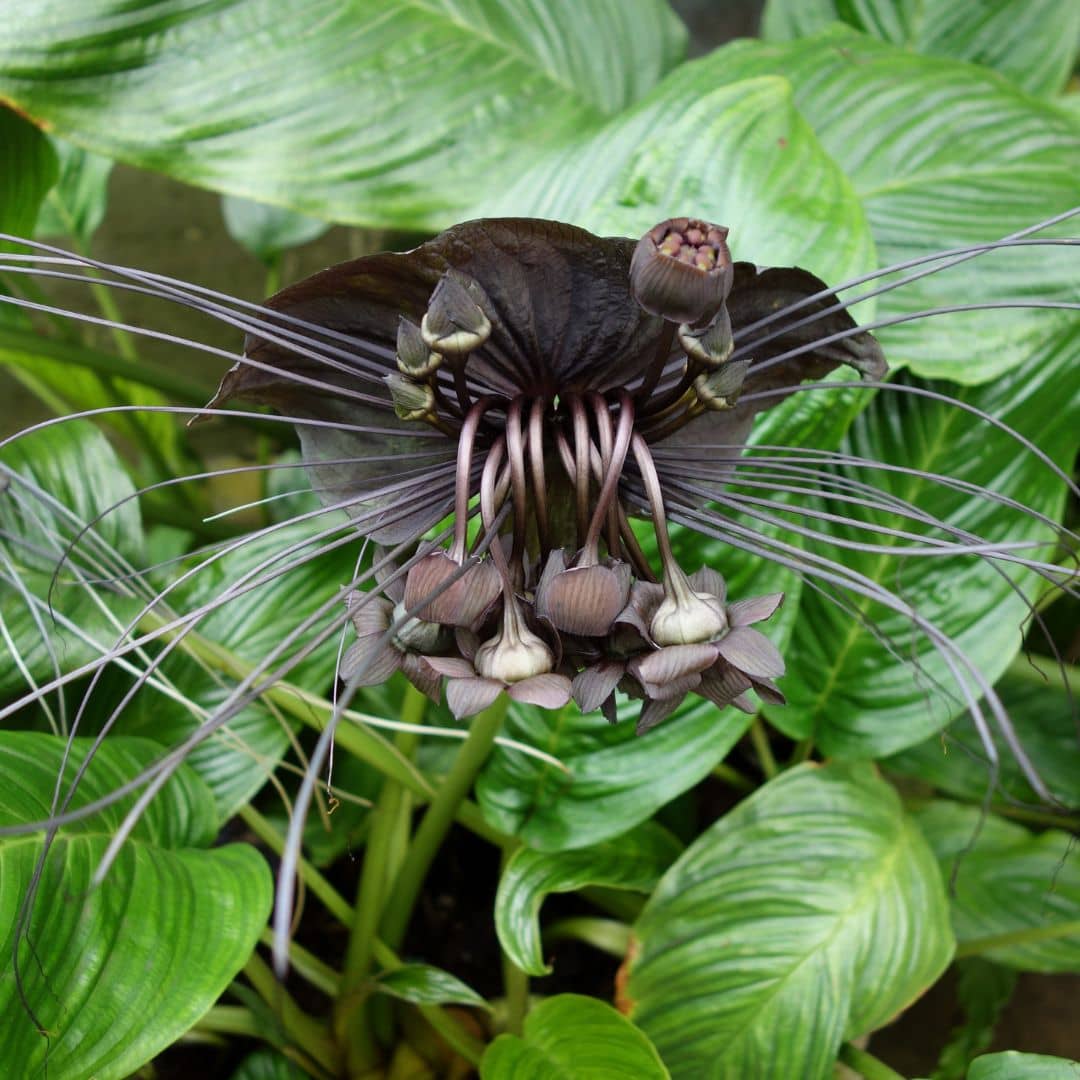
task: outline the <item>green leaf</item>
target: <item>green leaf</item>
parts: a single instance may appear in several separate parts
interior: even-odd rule
[[[481,1080],[569,1080],[586,1077],[590,1080],[666,1080],[669,1075],[654,1048],[643,1034],[611,1007],[595,999],[575,994],[561,994],[540,1003],[525,1019],[523,1038],[502,1034],[486,1050],[480,1066]]]
[[[255,537],[217,561],[206,563],[188,583],[171,593],[169,599],[179,610],[191,610],[213,601],[241,579],[250,581],[274,571],[290,567],[259,586],[231,597],[199,622],[198,633],[248,662],[259,663],[343,584],[354,576],[359,544],[323,553],[300,566],[299,561],[319,548],[315,538],[329,526],[325,516],[315,521],[295,523]],[[221,821],[231,816],[261,788],[290,743],[290,723],[259,702],[241,710],[224,729],[193,748],[187,760],[213,790]],[[162,664],[162,672],[183,692],[188,704],[157,693],[140,692],[120,718],[116,731],[154,738],[165,745],[178,745],[203,722],[204,714],[222,703],[235,686],[235,680],[209,672],[182,652],[171,656]],[[319,693],[331,684],[338,651],[338,637],[330,637],[288,674],[290,682]],[[307,646],[302,638],[281,660]]]
[[[418,963],[408,963],[378,976],[374,983],[375,989],[399,999],[418,1005],[458,1004],[488,1009],[488,1005],[484,998],[457,977],[434,966]]]
[[[222,200],[223,217],[230,236],[262,262],[270,264],[285,251],[318,238],[330,228],[329,222],[309,217],[278,207],[235,196],[225,196]]]
[[[53,141],[60,167],[57,182],[47,195],[38,219],[36,234],[46,236],[71,236],[85,250],[104,217],[108,201],[108,185],[113,165],[110,160],[58,139]]]
[[[630,1017],[652,1038],[674,1077],[715,1078],[765,1076],[831,1077],[839,1043],[883,1025],[934,981],[949,962],[953,947],[944,888],[932,854],[915,825],[905,816],[896,793],[869,766],[836,764],[801,766],[780,775],[704,832],[666,873],[634,927],[637,943],[626,966],[625,995]]]
[[[4,0],[0,14],[6,32],[0,47],[0,93],[56,131],[97,152],[207,187],[339,221],[423,228],[449,224],[484,191],[497,191],[537,159],[640,98],[682,55],[686,31],[663,0],[559,0],[539,6],[526,0],[413,0],[388,7],[380,0],[359,0],[344,7],[334,0],[287,8],[271,0],[222,0],[209,8],[179,0],[90,0],[75,12],[62,0],[27,6]]]
[[[0,494],[0,579],[5,583],[0,598],[0,642],[0,694],[10,695],[33,683],[91,662],[114,644],[122,628],[141,606],[133,598],[85,583],[100,578],[104,572],[123,573],[127,560],[138,561],[144,542],[137,503],[129,498],[135,490],[105,437],[89,422],[74,421],[42,429],[8,443],[0,453],[0,475],[12,471],[6,491]],[[105,514],[78,542],[61,566],[59,561],[81,528]]]
[[[953,675],[928,638],[906,616],[857,595],[850,598],[855,610],[869,619],[888,646],[846,611],[807,589],[803,597],[783,688],[790,698],[787,708],[768,708],[769,719],[793,738],[813,736],[827,755],[876,757],[919,743],[965,709]],[[1000,675],[1020,645],[1029,604],[1010,586],[1010,578],[1024,594],[1033,593],[1036,577],[1007,563],[992,564],[973,555],[905,557],[888,552],[916,542],[876,531],[882,527],[932,535],[920,522],[825,499],[817,507],[860,523],[859,527],[826,521],[808,522],[824,539],[812,541],[816,554],[828,557],[882,585],[954,641],[991,682]],[[873,461],[930,472],[988,489],[1057,520],[1063,510],[1064,484],[1016,440],[977,416],[944,403],[883,391],[853,425],[843,450]],[[933,383],[930,387],[995,417],[1038,444],[1057,464],[1068,468],[1076,451],[1080,417],[1080,329],[1060,335],[1033,358],[1032,366],[981,387],[957,388]],[[845,474],[907,502],[951,527],[995,543],[1037,542],[1036,558],[1053,551],[1054,536],[1046,525],[987,499],[903,473],[860,468]],[[868,552],[831,544],[828,539],[876,544],[884,550]]]
[[[765,38],[787,40],[812,35],[838,19],[868,34],[918,52],[980,63],[1006,74],[1031,94],[1049,95],[1062,90],[1076,60],[1076,45],[1080,32],[1080,8],[1070,0],[999,0],[991,5],[978,0],[959,0],[948,4],[910,0],[769,0],[761,23]]]
[[[863,203],[882,265],[948,248],[995,240],[1076,206],[1076,176],[1080,171],[1080,124],[1055,105],[1029,97],[994,74],[957,61],[916,55],[836,26],[815,38],[791,43],[735,42],[701,61],[717,85],[765,75],[782,75],[792,83],[795,103],[826,150],[843,169]],[[879,334],[892,365],[907,363],[920,374],[980,383],[1018,365],[1030,366],[1032,356],[1062,327],[1076,323],[1072,312],[1010,309],[951,314],[943,318],[917,319]],[[948,305],[1034,298],[1044,301],[1078,301],[1075,257],[1072,248],[1014,248],[975,259],[883,295],[878,301],[877,318],[900,315]],[[1076,231],[1071,221],[1038,235],[1067,236]]]
[[[1080,870],[1073,849],[1075,840],[1062,830],[1049,830],[1036,836],[1023,827],[991,815],[982,821],[980,809],[939,800],[918,811],[916,818],[941,864],[943,874],[952,876],[951,908],[952,920],[961,951],[976,951],[994,962],[1023,970],[1047,972],[1074,972],[1080,969]],[[992,940],[1006,935],[1011,937],[992,948]]]
[[[952,1030],[948,1043],[941,1052],[932,1080],[964,1080],[971,1058],[990,1047],[1000,1014],[1011,998],[1016,985],[1017,975],[1015,971],[976,957],[958,961],[957,998],[965,1013],[964,1022]]]
[[[289,1059],[274,1050],[262,1049],[246,1057],[229,1080],[308,1080],[309,1074]]]
[[[544,852],[586,847],[622,833],[651,816],[657,809],[700,781],[730,750],[747,729],[750,717],[732,708],[721,710],[700,698],[691,698],[670,718],[643,737],[636,737],[632,720],[641,704],[629,701],[620,707],[620,723],[611,726],[597,713],[583,716],[572,706],[557,712],[512,706],[504,724],[504,735],[551,753],[565,766],[565,770],[510,748],[496,747],[478,780],[477,795],[486,819],[495,827],[518,836],[531,847]]]
[[[966,1080],[1078,1080],[1080,1076],[1080,1062],[1074,1060],[1035,1054],[1008,1051],[982,1056],[974,1061]]]
[[[267,864],[253,848],[239,844],[205,850],[217,825],[210,794],[194,775],[184,768],[158,795],[125,844],[103,884],[91,889],[91,878],[131,798],[64,828],[51,846],[27,933],[17,949],[23,997],[10,976],[0,983],[0,1009],[7,1020],[0,1028],[0,1059],[15,1076],[48,1075],[121,1080],[175,1040],[207,1011],[251,953],[269,912],[273,889]],[[51,735],[0,733],[0,826],[40,819],[48,807],[65,743]],[[12,956],[17,915],[42,846],[38,835],[0,839],[0,923],[4,956]],[[99,748],[79,789],[77,804],[108,792],[156,759],[160,749],[142,740],[112,739]],[[88,740],[75,740],[67,775],[87,756]]]
[[[38,128],[0,102],[0,230],[19,236],[32,235],[42,201],[57,178],[57,159],[49,140]],[[10,244],[0,242],[0,251],[12,249]],[[0,303],[0,310],[7,306]]]
[[[1033,657],[1031,663],[1022,654],[1015,659],[996,688],[1022,747],[1053,795],[1065,806],[1080,806],[1080,758],[1073,707],[1058,672],[1049,658]],[[964,713],[949,726],[945,737],[935,736],[882,762],[888,771],[917,779],[953,796],[977,803],[984,799],[993,773],[969,713]],[[1000,762],[1000,795],[1031,804],[1038,800],[1013,756],[1005,753]],[[1073,667],[1068,674],[1080,686]]]
[[[495,926],[503,950],[520,969],[533,976],[549,975],[553,969],[544,962],[540,936],[539,913],[544,899],[551,893],[572,892],[592,884],[649,893],[663,873],[680,852],[681,846],[664,828],[651,820],[622,835],[588,848],[550,853],[520,848],[508,862],[501,877],[495,903]]]

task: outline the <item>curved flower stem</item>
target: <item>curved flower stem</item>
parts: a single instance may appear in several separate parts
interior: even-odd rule
[[[392,949],[399,948],[429,866],[451,825],[477,774],[486,761],[509,704],[507,695],[500,695],[496,702],[473,719],[467,740],[462,744],[446,777],[424,816],[390,892],[394,901],[384,913],[379,937]]]
[[[764,726],[759,718],[755,718],[749,729],[750,737],[761,768],[767,780],[774,778],[780,771],[768,740],[768,736]]]
[[[614,527],[613,531],[617,537],[618,519],[611,511],[614,497],[616,493],[633,431],[634,412],[630,396],[623,393],[619,421],[613,445],[605,455],[602,445],[601,454],[604,468],[602,485],[588,530],[584,546],[587,553],[591,553],[592,563],[596,562],[599,537],[606,518]],[[606,441],[605,434],[611,423],[608,411],[597,404],[598,425],[602,443]],[[579,565],[592,565],[584,561],[585,556]],[[617,556],[617,548],[610,553]],[[605,423],[601,422],[601,414]]]
[[[1074,936],[1080,934],[1080,920],[1073,920],[1032,927],[1000,934],[971,939],[958,945],[956,952],[956,958],[983,954],[994,949]]]
[[[582,399],[576,394],[568,399],[573,425],[575,508],[578,547],[585,546],[589,522],[589,504],[590,482],[589,460],[590,442],[588,420]]]
[[[527,974],[521,970],[505,952],[501,950],[503,982],[506,1006],[506,1031],[511,1034],[521,1035],[529,1004],[529,979]],[[504,870],[513,853],[512,849],[504,849],[501,866]]]
[[[546,557],[549,547],[549,532],[547,500],[547,490],[545,480],[543,436],[544,432],[544,418],[547,402],[541,398],[534,398],[530,411],[527,448],[529,455],[530,470],[534,491],[534,501],[533,505],[536,523],[538,541],[541,553]]]
[[[865,1050],[859,1049],[850,1042],[846,1042],[839,1048],[838,1059],[861,1075],[866,1080],[906,1080],[903,1076]]]

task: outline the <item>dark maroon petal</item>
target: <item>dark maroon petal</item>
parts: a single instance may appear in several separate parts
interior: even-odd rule
[[[437,705],[440,701],[441,693],[441,675],[432,667],[427,658],[410,653],[405,653],[402,658],[401,668],[403,673],[410,683]]]
[[[667,646],[645,656],[633,659],[628,666],[631,671],[642,683],[663,684],[706,669],[716,662],[718,648],[712,644],[688,644]]]
[[[719,707],[724,707],[730,704],[740,695],[750,688],[752,684],[749,678],[723,660],[721,660],[705,673],[696,692]]]
[[[588,713],[600,708],[603,702],[610,697],[625,670],[625,663],[618,661],[609,660],[599,662],[584,669],[573,679],[572,695],[582,713]]]
[[[747,693],[743,693],[732,699],[731,704],[732,706],[749,715],[753,716],[757,714],[758,710],[757,706]]]
[[[514,700],[548,709],[557,709],[567,704],[571,696],[571,681],[564,676],[552,673],[545,673],[508,685],[507,694]]]
[[[627,605],[616,618],[616,623],[633,629],[644,642],[651,642],[650,624],[664,597],[664,591],[661,585],[649,582],[638,581],[633,584]]]
[[[501,578],[491,561],[482,561],[463,570],[447,553],[439,551],[426,556],[410,569],[406,582],[404,602],[406,609],[411,611],[418,605],[422,605],[416,613],[421,619],[453,626],[471,627],[488,612],[501,593]],[[456,576],[456,580],[429,603],[422,602]]]
[[[339,669],[339,678],[358,686],[368,686],[379,685],[391,677],[401,667],[402,655],[385,636],[378,634],[371,634],[357,640],[343,654]]]
[[[607,721],[611,724],[616,724],[618,721],[617,708],[614,694],[607,697],[600,705],[601,711]]]
[[[628,592],[619,574],[601,564],[588,567],[572,568],[553,575],[544,583],[542,592],[538,589],[536,597],[536,609],[539,616],[548,620],[557,628],[567,633],[588,636],[599,636],[607,633],[615,619],[627,604]]]
[[[749,627],[738,627],[714,644],[716,648],[722,656],[734,666],[749,676],[756,678],[773,678],[784,674],[785,670],[784,660],[773,644],[761,633]]]
[[[471,663],[467,660],[456,657],[444,657],[432,656],[426,658],[428,664],[441,675],[454,679],[462,679],[475,677],[476,673]]]
[[[718,598],[723,602],[726,598],[726,582],[720,573],[710,567],[702,567],[688,578],[692,587],[696,592],[706,592]]]
[[[761,700],[767,703],[782,706],[787,704],[786,697],[772,681],[767,679],[752,679],[753,688]]]
[[[743,599],[728,606],[727,612],[729,623],[733,628],[745,626],[769,619],[782,604],[784,600],[784,593],[775,593]]]
[[[478,677],[450,679],[446,686],[446,698],[447,704],[454,716],[459,719],[477,714],[490,706],[504,689],[503,684],[496,681]]]
[[[472,662],[481,643],[481,639],[477,633],[470,628],[459,627],[454,630],[455,642],[459,653],[468,661]]]
[[[385,632],[390,624],[393,607],[392,603],[382,597],[368,593],[352,592],[346,596],[346,604],[349,615],[359,637]]]
[[[650,700],[643,706],[635,728],[636,735],[642,735],[671,715],[682,701],[682,695],[665,700]]]

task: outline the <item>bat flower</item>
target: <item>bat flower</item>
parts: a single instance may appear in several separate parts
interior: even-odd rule
[[[360,535],[387,546],[405,578],[400,594],[357,593],[349,605],[359,636],[341,671],[356,683],[374,683],[399,669],[428,693],[434,672],[448,679],[447,698],[456,715],[471,715],[505,692],[515,699],[555,708],[570,699],[611,714],[616,685],[645,698],[642,728],[653,725],[691,689],[719,703],[745,705],[745,690],[780,699],[771,681],[784,670],[775,649],[749,624],[769,617],[779,597],[727,604],[718,571],[686,576],[672,553],[665,504],[692,511],[723,486],[725,471],[739,457],[757,413],[844,363],[875,379],[886,372],[881,350],[812,274],[797,268],[764,269],[732,260],[723,226],[679,217],[657,225],[639,240],[598,237],[570,225],[531,219],[482,219],[454,227],[409,252],[372,255],[328,269],[270,298],[267,326],[245,342],[245,359],[226,375],[213,404],[238,396],[273,406],[296,423],[308,476],[325,504],[350,514]],[[714,447],[690,494],[677,450],[689,445]],[[642,515],[651,520],[660,562],[653,566],[629,520]],[[449,515],[446,541],[424,541],[425,533]],[[656,600],[646,622],[638,609]]]

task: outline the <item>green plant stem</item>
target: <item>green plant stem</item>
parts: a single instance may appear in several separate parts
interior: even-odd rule
[[[959,958],[983,954],[994,949],[1080,935],[1080,920],[1073,920],[972,939],[958,945],[955,956]]]
[[[258,994],[274,1012],[281,1024],[286,1038],[327,1072],[333,1075],[338,1075],[340,1064],[339,1053],[327,1027],[302,1011],[275,976],[270,968],[254,951],[243,968],[245,974]]]
[[[866,1080],[906,1080],[903,1076],[865,1050],[857,1048],[850,1041],[841,1045],[838,1056],[839,1060],[857,1072]]]
[[[720,781],[737,790],[748,793],[754,791],[756,787],[752,780],[745,776],[733,767],[724,762],[720,762],[713,768],[712,773]]]
[[[788,768],[802,763],[809,759],[814,750],[814,742],[812,738],[807,738],[797,742],[787,763]]]
[[[266,1033],[261,1028],[257,1018],[248,1008],[241,1006],[227,1006],[219,1005],[211,1008],[193,1027],[192,1032],[199,1034],[218,1033],[257,1038]]]
[[[341,978],[340,974],[314,954],[293,940],[289,942],[289,954],[290,968],[312,985],[331,998],[337,997]],[[269,948],[273,948],[274,936],[272,931],[267,927],[260,936],[260,942]]]
[[[1080,817],[1056,813],[1049,810],[1041,811],[1037,809],[1001,803],[996,803],[991,806],[991,810],[995,813],[1013,819],[1051,827],[1074,831],[1080,831]]]
[[[413,795],[426,803],[434,797],[434,789],[425,776],[386,739],[366,726],[364,714],[344,709],[336,735],[336,745],[401,783]],[[324,698],[284,681],[278,681],[262,692],[261,697],[320,734],[334,711],[334,706]],[[193,632],[189,632],[183,637],[182,651],[239,681],[251,673],[253,665],[224,647]],[[477,804],[463,800],[457,808],[456,819],[476,835],[501,848],[515,844],[514,839],[487,824]],[[141,633],[158,631],[171,620],[153,611],[139,620],[138,629]],[[167,641],[177,637],[181,631],[177,628],[160,634],[159,640]]]
[[[502,950],[502,965],[503,983],[506,1008],[506,1032],[515,1035],[521,1035],[525,1018],[529,1005],[529,976],[517,966],[504,950]],[[504,849],[502,860],[503,870],[512,853]]]
[[[755,718],[749,729],[749,735],[763,773],[768,780],[779,774],[779,769],[768,740],[768,735],[763,723],[759,718]]]
[[[395,857],[394,847],[402,810],[409,806],[409,794],[399,782],[387,776],[370,816],[370,824],[346,953],[341,989],[336,1005],[334,1023],[338,1038],[346,1047],[350,1074],[361,1074],[376,1066],[378,1051],[373,1029],[373,999],[362,991],[370,973],[377,930],[387,899],[391,877],[401,860]],[[414,724],[422,723],[427,704],[427,698],[409,683],[402,705],[402,720]],[[415,732],[399,732],[394,740],[397,750],[409,760],[415,752],[418,737]]]
[[[621,921],[588,916],[573,916],[558,921],[547,927],[544,933],[544,940],[550,942],[567,939],[580,941],[594,948],[620,960],[625,958],[629,949],[632,934],[629,926]]]
[[[495,703],[472,719],[467,739],[460,747],[452,765],[438,792],[432,800],[415,835],[392,888],[393,903],[383,915],[380,937],[393,949],[399,948],[427,870],[469,790],[475,777],[487,759],[507,709],[509,699],[502,693]]]
[[[579,892],[583,898],[623,922],[630,924],[634,923],[640,914],[645,902],[644,897],[630,891],[598,886],[587,886]]]
[[[329,912],[345,925],[352,925],[353,912],[350,905],[321,873],[307,860],[301,857],[298,864],[298,875],[307,888],[322,902]],[[277,855],[282,855],[285,845],[284,838],[271,822],[249,804],[241,808],[239,815],[252,831]]]

